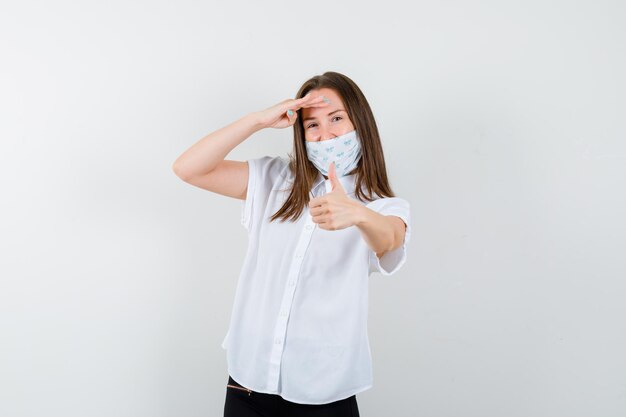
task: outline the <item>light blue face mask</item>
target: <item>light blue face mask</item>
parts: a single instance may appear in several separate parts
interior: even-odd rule
[[[337,175],[338,177],[345,176],[356,167],[361,155],[361,144],[356,129],[345,134],[331,139],[320,141],[305,141],[308,158],[322,174],[328,177],[328,170],[330,163],[334,161]]]

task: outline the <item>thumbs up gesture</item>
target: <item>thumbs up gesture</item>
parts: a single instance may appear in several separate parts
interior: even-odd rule
[[[347,196],[347,194],[344,189],[336,174],[336,169],[334,161],[330,164],[329,168],[328,177],[331,182],[332,190],[332,192],[337,192]]]
[[[362,207],[357,201],[349,197],[337,176],[334,162],[332,162],[328,171],[328,177],[331,183],[332,191],[326,193],[325,195],[311,199],[309,203],[309,208],[313,222],[317,223],[320,228],[327,230],[340,230],[356,224],[357,222],[359,211]]]

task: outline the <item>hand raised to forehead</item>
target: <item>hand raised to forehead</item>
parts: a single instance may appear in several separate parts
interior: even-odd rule
[[[299,99],[286,99],[264,110],[256,112],[259,121],[263,127],[282,128],[291,126],[297,121],[297,110],[309,107],[323,107],[328,105],[330,101],[322,95],[315,93],[310,93]]]

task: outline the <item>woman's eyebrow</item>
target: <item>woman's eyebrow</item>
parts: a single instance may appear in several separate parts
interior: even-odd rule
[[[342,109],[338,109],[332,112],[328,113],[328,117],[329,116],[333,114],[340,111],[346,111]],[[303,121],[304,123],[304,121],[316,119],[315,117],[306,117],[308,118],[304,118]]]

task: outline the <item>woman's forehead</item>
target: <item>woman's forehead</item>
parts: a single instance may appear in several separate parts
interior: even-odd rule
[[[316,119],[328,117],[340,114],[346,110],[342,107],[338,106],[332,106],[328,105],[330,106],[326,106],[319,108],[309,108],[303,109],[303,114],[302,121],[304,122],[310,119]]]
[[[315,97],[318,96],[323,95],[333,101],[333,99],[336,101],[341,101],[341,97],[340,96],[334,89],[328,88],[320,88],[318,89],[314,89],[309,91],[309,93]]]

